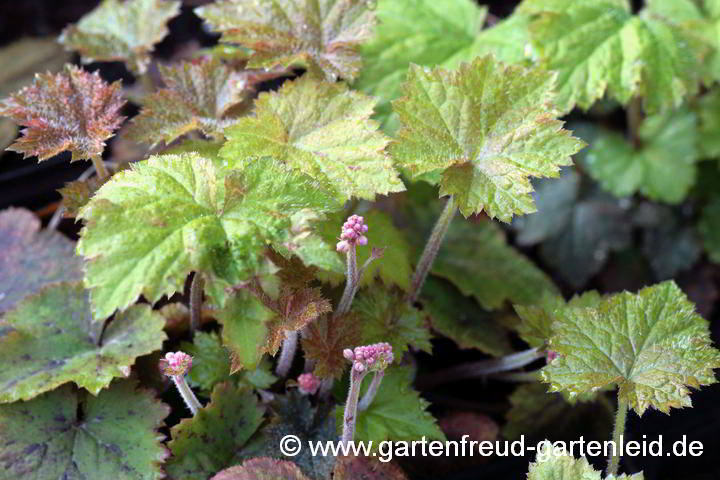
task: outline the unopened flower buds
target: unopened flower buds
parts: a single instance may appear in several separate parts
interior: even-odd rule
[[[340,252],[347,252],[351,246],[358,245],[366,245],[368,240],[365,234],[368,230],[368,226],[364,222],[364,217],[356,215],[351,215],[343,225],[340,238],[341,241],[337,243],[336,248]]]
[[[346,348],[343,352],[344,357],[349,361],[353,362],[353,369],[359,372],[368,371],[377,371],[384,370],[387,366],[391,364],[394,358],[391,345],[387,343],[378,343],[370,345],[355,347],[354,351]]]
[[[165,356],[165,358],[160,360],[160,366],[162,371],[165,375],[172,376],[184,375],[189,372],[192,365],[192,357],[181,351],[176,352],[168,352]]]

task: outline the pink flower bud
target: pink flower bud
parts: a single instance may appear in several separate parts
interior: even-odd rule
[[[163,373],[168,376],[181,376],[186,374],[190,369],[192,365],[192,357],[181,351],[176,352],[170,352],[166,353],[165,358],[160,360],[160,367]]]
[[[343,357],[350,361],[353,361],[355,357],[354,353],[351,349],[347,349],[347,348],[343,350]]]
[[[368,241],[367,237],[363,235],[368,231],[368,226],[364,224],[364,218],[356,215],[352,215],[343,223],[340,238],[341,242],[338,243],[336,247],[337,251],[342,252],[347,252],[353,245],[366,245]]]
[[[310,373],[305,373],[300,375],[297,379],[298,387],[300,393],[307,395],[314,395],[317,391],[320,385],[320,381],[314,374]]]

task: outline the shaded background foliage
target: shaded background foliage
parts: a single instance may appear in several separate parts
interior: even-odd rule
[[[576,246],[578,253],[598,260],[598,267],[589,266],[584,272],[558,270],[553,264],[560,263],[550,245],[528,239],[527,225],[507,229],[513,243],[545,270],[568,297],[577,291],[596,289],[604,293],[638,289],[672,275],[704,317],[710,320],[714,343],[720,345],[720,325],[717,308],[720,267],[694,246],[697,241],[681,227],[695,223],[699,215],[698,199],[705,189],[713,190],[718,176],[716,164],[700,165],[697,187],[682,205],[667,207],[636,197],[632,211],[623,211],[623,203],[598,192],[598,187],[589,176],[583,174],[577,196],[618,210],[625,231],[601,230],[595,240]],[[625,438],[635,440],[653,440],[663,434],[665,447],[686,435],[688,441],[699,440],[704,444],[704,456],[697,458],[658,457],[625,457],[623,461],[627,472],[643,470],[649,479],[692,478],[697,480],[720,478],[720,470],[714,454],[720,451],[720,384],[692,393],[694,408],[675,410],[670,417],[655,410],[645,413],[642,423],[634,413],[630,415]],[[91,164],[85,162],[68,163],[68,152],[40,164],[24,161],[18,153],[4,151],[0,157],[0,209],[13,206],[30,208],[47,222],[61,198],[55,189],[76,178]],[[25,37],[56,36],[64,26],[77,20],[98,4],[92,0],[0,2],[0,46]],[[446,410],[458,408],[487,413],[500,423],[509,405],[508,398],[515,388],[511,383],[464,381],[424,391],[424,396],[433,403],[433,411],[440,419]],[[184,1],[183,12],[169,23],[170,33],[155,49],[156,56],[167,61],[187,47],[212,45],[218,36],[204,31],[200,20],[191,9],[205,2],[201,0]],[[458,479],[523,478],[530,458],[495,458],[474,470],[452,477]],[[429,371],[480,357],[477,351],[459,350],[449,339],[434,339],[434,356],[418,353],[419,366]],[[601,112],[602,105],[586,114],[575,111],[566,118],[570,129],[589,142],[587,121],[623,131],[626,118],[620,109]],[[86,67],[90,71],[98,70],[104,79],[111,81],[119,79],[131,84],[133,78],[121,62],[92,64]],[[607,433],[597,431],[593,412],[590,408],[577,418],[568,440],[577,439],[576,435],[594,433],[598,440],[606,439]],[[519,1],[494,0],[481,2],[489,7],[490,20],[507,17]],[[679,257],[694,260],[678,273],[657,257],[680,246]],[[60,229],[71,236],[76,236],[78,226],[71,220],[63,220]],[[560,224],[552,241],[562,244],[562,235],[567,234],[572,225]],[[137,108],[128,103],[123,114],[131,116],[137,113]],[[279,81],[264,82],[262,90],[272,89]],[[174,395],[164,395],[163,401],[177,403]],[[590,460],[600,469],[604,459],[595,458]],[[105,154],[109,155],[115,146],[112,139]],[[170,416],[166,422],[172,426],[179,420]],[[423,478],[422,472],[409,468],[419,478]],[[634,7],[639,8],[642,2],[634,0]],[[537,205],[543,214],[543,203]]]

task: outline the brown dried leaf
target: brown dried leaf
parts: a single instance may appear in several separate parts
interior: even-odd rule
[[[344,349],[354,347],[360,344],[362,339],[361,332],[355,315],[349,314],[332,319],[328,316],[320,318],[308,326],[307,333],[302,339],[302,346],[306,356],[315,362],[314,374],[322,378],[339,378],[349,364],[342,354]]]
[[[378,458],[361,456],[345,456],[337,458],[333,474],[333,480],[407,480],[408,477],[400,467],[393,463],[381,462]]]
[[[276,354],[285,337],[285,331],[296,331],[302,329],[322,315],[329,313],[332,309],[330,302],[322,296],[322,291],[318,288],[291,289],[283,286],[283,291],[277,301],[278,309],[278,317],[268,324],[268,337],[266,351],[272,355]]]
[[[241,465],[234,466],[224,470],[213,476],[211,480],[309,480],[293,462],[273,459],[266,457],[260,457],[247,460]]]
[[[74,252],[75,246],[73,242],[57,232],[40,231],[40,221],[33,213],[24,209],[12,208],[0,212],[0,286],[0,313],[12,307],[14,303],[54,282],[82,280],[82,261]]]
[[[371,37],[375,16],[369,1],[359,0],[278,0],[271,2],[258,2],[254,0],[218,0],[212,4],[198,8],[194,11],[215,30],[223,34],[221,41],[243,45],[253,51],[248,66],[252,68],[282,66],[287,68],[299,64],[306,66],[313,75],[333,81],[340,77],[350,81],[359,73],[362,58],[357,51],[357,46]]]
[[[223,129],[232,123],[233,117],[229,114],[231,109],[237,114],[235,107],[249,99],[252,92],[253,71],[234,71],[219,61],[210,59],[201,59],[196,61],[170,66],[160,66],[159,70],[166,87],[155,92],[145,99],[143,110],[133,119],[128,132],[129,137],[135,141],[147,143],[154,146],[163,141],[167,144],[190,131],[199,130],[208,136],[223,139]]]
[[[285,257],[272,248],[266,249],[266,255],[270,260],[279,270],[276,275],[281,281],[285,285],[301,288],[306,286],[315,279],[315,274],[318,268],[311,266],[306,266],[300,258],[294,255],[289,259]]]
[[[71,161],[85,159],[101,158],[106,141],[125,119],[118,114],[124,103],[120,81],[109,85],[101,79],[97,72],[91,74],[77,67],[67,64],[63,72],[56,74],[37,74],[32,84],[0,102],[0,115],[12,118],[16,123],[27,126],[22,131],[22,137],[13,143],[8,149],[21,153],[26,157],[37,156],[39,160],[45,160],[67,149],[72,153]]]

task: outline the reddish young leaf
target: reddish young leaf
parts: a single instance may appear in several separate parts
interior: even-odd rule
[[[234,466],[224,470],[215,475],[211,480],[309,480],[295,464],[289,461],[278,460],[266,457],[249,459],[241,465]]]
[[[360,70],[361,58],[356,50],[357,46],[371,36],[375,18],[370,2],[362,0],[277,0],[270,2],[259,2],[252,0],[220,0],[195,10],[213,29],[223,34],[222,41],[242,45],[253,50],[248,66],[252,68],[281,66],[288,67],[299,64],[305,65],[313,75],[333,81],[340,77],[349,80],[353,79]]]
[[[308,326],[307,333],[302,339],[302,347],[307,357],[315,362],[314,374],[322,378],[339,378],[349,364],[343,355],[343,350],[361,344],[362,335],[356,318],[352,313],[333,319],[326,316],[317,320]]]
[[[232,110],[250,98],[253,84],[259,80],[270,78],[275,74],[250,71],[235,71],[216,60],[204,59],[198,61],[169,66],[160,66],[160,72],[166,87],[155,92],[148,97],[140,114],[132,120],[128,133],[131,139],[149,144],[153,146],[163,141],[167,144],[190,131],[199,130],[207,135],[223,139],[223,129],[233,122]]]
[[[22,136],[10,146],[9,150],[21,153],[26,157],[37,156],[39,160],[45,160],[67,149],[72,153],[72,160],[100,158],[105,146],[105,142],[121,124],[124,119],[118,112],[124,103],[120,81],[109,85],[101,79],[97,72],[91,74],[77,67],[67,64],[63,72],[54,75],[49,73],[36,75],[33,83],[0,102],[0,115],[12,118],[16,123],[27,126],[22,131]]]

